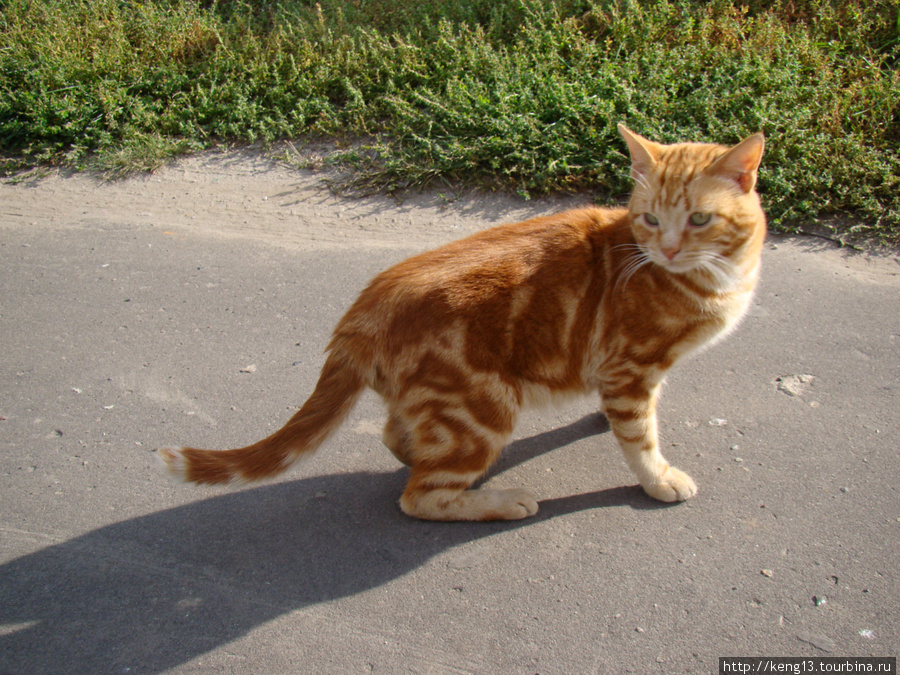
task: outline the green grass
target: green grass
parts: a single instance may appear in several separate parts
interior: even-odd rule
[[[900,243],[900,0],[689,1],[635,0],[439,0],[420,4],[402,0],[259,0],[255,2],[148,0],[0,0],[0,148],[6,173],[41,164],[61,164],[119,175],[156,168],[173,156],[221,144],[322,136],[358,141],[332,159],[352,168],[355,187],[392,190],[440,183],[469,184],[535,195],[558,190],[589,190],[608,200],[628,191],[627,159],[614,127],[620,121],[659,141],[704,140],[728,143],[762,129],[769,141],[759,188],[775,228],[791,230],[834,215],[839,238],[856,234]]]

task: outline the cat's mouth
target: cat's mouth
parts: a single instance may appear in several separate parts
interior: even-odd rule
[[[740,280],[740,272],[732,261],[724,256],[708,251],[693,252],[689,251],[683,251],[671,258],[655,251],[651,258],[654,263],[671,273],[681,275],[693,273],[700,273],[709,278],[717,285],[724,287],[730,287]]]
[[[651,257],[653,262],[667,271],[672,273],[683,274],[699,269],[703,266],[703,262],[694,256],[688,255],[677,255],[671,259],[659,252],[655,252]]]

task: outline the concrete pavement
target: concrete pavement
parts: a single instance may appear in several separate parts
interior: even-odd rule
[[[416,204],[332,198],[303,177],[237,163],[254,176],[234,199],[256,199],[264,184],[270,199],[343,210],[347,230],[337,235],[338,211],[320,240],[309,213],[295,216],[313,235],[296,237],[289,216],[278,221],[283,236],[271,235],[258,212],[250,233],[195,226],[160,207],[143,215],[104,214],[98,205],[129,188],[62,176],[0,190],[0,673],[713,673],[721,656],[897,656],[900,651],[900,456],[900,266],[896,257],[847,255],[812,240],[769,238],[761,286],[750,314],[736,333],[671,374],[660,405],[661,443],[670,461],[691,474],[700,488],[696,499],[673,507],[651,501],[635,484],[593,399],[526,415],[488,483],[531,488],[541,501],[537,517],[515,523],[445,524],[408,520],[396,505],[406,472],[380,444],[381,404],[368,394],[341,431],[311,459],[270,483],[226,490],[172,484],[156,467],[151,448],[182,443],[221,448],[246,444],[279,427],[312,390],[330,330],[371,275],[429,243],[556,206],[539,203],[489,211],[490,201]],[[42,202],[54,180],[67,199],[52,211]],[[237,220],[234,209],[204,206],[209,220]],[[407,219],[374,237],[366,228],[396,217]],[[194,202],[177,196],[179,213],[190,214]]]

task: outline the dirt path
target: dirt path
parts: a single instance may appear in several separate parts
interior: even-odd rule
[[[65,221],[67,226],[106,227],[112,223],[149,225],[173,230],[188,228],[229,237],[252,237],[287,247],[330,248],[365,242],[372,246],[425,248],[501,222],[508,222],[588,202],[584,197],[555,198],[531,202],[508,195],[473,193],[460,198],[449,191],[407,195],[399,199],[384,195],[350,199],[335,194],[325,183],[330,174],[292,168],[250,150],[226,153],[210,153],[184,158],[149,175],[118,181],[105,181],[86,174],[57,173],[14,183],[0,184],[0,213],[6,221],[42,226]]]

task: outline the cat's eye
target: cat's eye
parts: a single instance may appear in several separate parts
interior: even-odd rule
[[[649,226],[654,227],[659,227],[659,221],[657,217],[650,213],[645,213],[643,216],[645,221]]]
[[[690,215],[689,219],[692,225],[699,227],[703,226],[709,223],[713,214],[702,212],[695,212]]]

